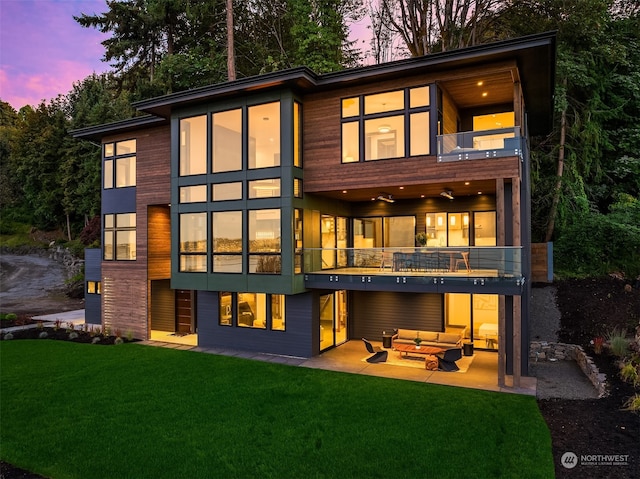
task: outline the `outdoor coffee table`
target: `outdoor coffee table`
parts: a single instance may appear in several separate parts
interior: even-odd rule
[[[427,346],[422,346],[418,349],[415,345],[407,344],[394,344],[395,351],[398,351],[401,358],[413,354],[429,356],[438,354],[445,351],[445,349],[437,347]]]

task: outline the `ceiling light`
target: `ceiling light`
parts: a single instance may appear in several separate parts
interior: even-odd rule
[[[386,124],[378,127],[378,131],[381,133],[389,133],[391,130],[391,126]]]
[[[482,97],[486,97],[488,96],[488,92],[483,92],[482,95]]]
[[[451,200],[455,199],[454,198],[451,190],[445,190],[441,192],[440,195]]]
[[[383,201],[389,203],[394,203],[395,201],[392,196],[391,194],[384,193],[380,193],[377,197],[378,200]]]

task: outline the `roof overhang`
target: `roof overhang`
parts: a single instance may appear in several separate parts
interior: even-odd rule
[[[73,138],[83,139],[90,141],[101,142],[104,136],[125,133],[131,131],[137,131],[141,129],[150,128],[165,125],[169,123],[166,118],[150,115],[145,115],[140,117],[94,126],[84,128],[71,131],[70,133]]]

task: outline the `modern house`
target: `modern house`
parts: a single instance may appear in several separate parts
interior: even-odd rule
[[[301,67],[180,92],[135,103],[143,117],[74,131],[74,136],[102,144],[102,250],[87,257],[87,289],[94,296],[87,304],[87,320],[146,339],[156,332],[197,335],[198,346],[223,347],[308,358],[352,339],[382,339],[383,332],[401,328],[435,331],[463,330],[474,347],[497,351],[497,381],[528,375],[528,330],[531,269],[529,135],[545,134],[551,129],[555,63],[555,33],[547,33],[321,75]]]

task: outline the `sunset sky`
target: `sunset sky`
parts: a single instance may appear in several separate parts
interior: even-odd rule
[[[0,99],[10,104],[16,110],[28,104],[36,106],[43,100],[48,101],[60,94],[67,94],[74,84],[95,72],[101,73],[109,69],[108,64],[101,62],[105,48],[99,43],[107,37],[95,29],[83,28],[73,20],[73,15],[102,13],[107,10],[105,0],[0,0]]]
[[[82,28],[72,17],[86,13],[91,15],[107,12],[106,0],[0,0],[0,100],[7,102],[17,111],[26,104],[36,106],[43,100],[47,102],[61,94],[66,95],[74,85],[94,72],[99,74],[109,70],[109,65],[100,60],[104,55],[104,48],[101,44],[108,36],[93,28]],[[361,25],[351,29],[355,32],[367,29]]]

